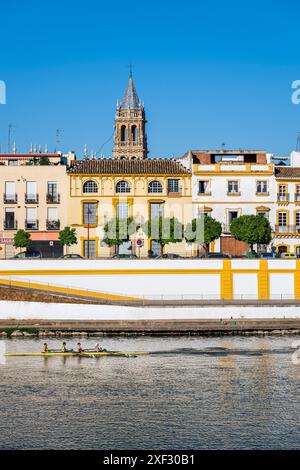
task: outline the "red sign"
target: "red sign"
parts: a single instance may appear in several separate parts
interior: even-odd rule
[[[0,244],[13,244],[14,239],[12,238],[0,238]]]

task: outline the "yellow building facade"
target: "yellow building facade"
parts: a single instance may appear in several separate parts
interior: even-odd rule
[[[133,159],[129,160],[113,159],[101,159],[80,161],[73,165],[68,171],[69,179],[68,225],[76,229],[78,244],[71,247],[69,251],[88,258],[112,256],[116,251],[114,246],[110,247],[104,242],[105,234],[105,225],[111,221],[132,218],[138,226],[142,226],[145,222],[160,216],[167,218],[175,217],[180,222],[186,225],[191,219],[191,172],[177,161],[170,159]],[[140,228],[134,233],[120,247],[120,254],[126,254],[131,253],[140,257],[147,257],[150,249],[154,255],[159,254],[160,246],[153,240]],[[183,241],[165,245],[164,251],[188,256],[192,253],[192,248]]]

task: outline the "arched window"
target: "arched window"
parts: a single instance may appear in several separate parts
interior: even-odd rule
[[[153,180],[155,181],[151,181],[148,186],[148,192],[151,193],[162,193],[163,190],[162,185],[159,181]]]
[[[83,185],[83,193],[97,193],[98,191],[98,186],[96,182],[92,180],[87,180]]]
[[[124,180],[120,181],[116,184],[116,193],[130,193],[130,186],[128,182]]]
[[[137,127],[136,125],[132,125],[131,130],[131,138],[132,142],[136,144],[138,139],[137,136],[138,138],[138,132]]]
[[[127,135],[126,137],[127,132],[126,125],[122,125],[121,128],[121,143],[126,143],[127,138],[126,140]]]

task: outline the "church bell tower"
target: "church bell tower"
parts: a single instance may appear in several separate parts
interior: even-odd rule
[[[132,72],[131,69],[127,87],[122,102],[117,104],[117,108],[115,118],[115,126],[113,152],[113,158],[118,159],[143,159],[147,158],[148,151],[147,146],[147,140],[145,127],[146,125],[145,112],[143,103],[138,98],[132,77]]]

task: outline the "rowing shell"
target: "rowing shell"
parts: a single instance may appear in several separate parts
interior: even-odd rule
[[[84,352],[80,353],[76,352],[54,352],[42,353],[38,352],[34,353],[9,353],[1,355],[7,357],[90,357],[111,356],[126,356],[124,357],[133,356],[147,355],[151,352],[141,351],[134,352],[130,351],[129,352],[117,351],[111,351],[93,352]]]

